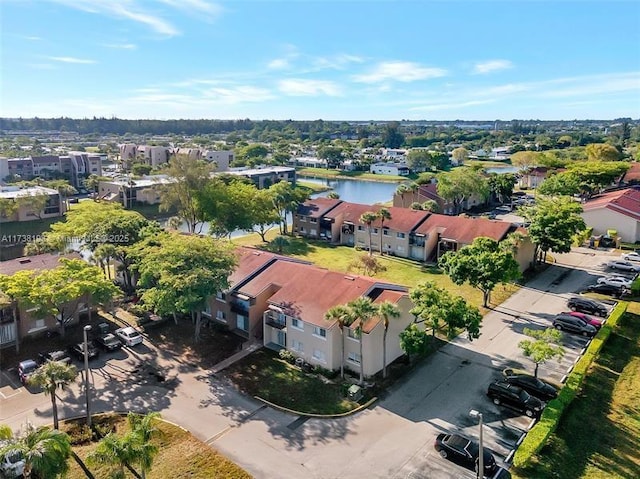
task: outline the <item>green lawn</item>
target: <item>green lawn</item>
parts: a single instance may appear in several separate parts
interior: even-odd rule
[[[621,321],[617,330],[610,336],[599,357],[594,363],[579,395],[569,406],[556,431],[534,461],[533,465],[513,476],[524,479],[539,478],[584,479],[637,479],[640,475],[640,303],[631,303],[628,312]]]
[[[412,288],[421,282],[429,280],[433,280],[453,293],[465,297],[470,303],[480,307],[482,303],[482,293],[478,290],[467,285],[459,286],[455,284],[435,267],[427,267],[411,260],[387,256],[375,255],[386,269],[378,273],[375,277],[380,279]],[[299,238],[288,237],[291,243],[283,252],[288,255],[310,261],[318,265],[332,270],[344,272],[360,273],[362,272],[349,267],[360,255],[367,255],[365,251],[358,251],[348,246],[335,246],[322,241],[312,241]],[[499,304],[516,291],[519,286],[513,285],[502,286],[498,285],[492,295],[492,304]],[[253,234],[233,239],[233,244],[247,246],[266,247],[257,234]],[[271,239],[278,234],[276,229],[268,232],[267,239]]]
[[[230,366],[223,372],[244,392],[252,396],[258,396],[275,404],[297,411],[315,414],[337,414],[347,412],[356,408],[358,404],[344,398],[340,379],[336,379],[336,384],[325,384],[317,375],[304,373],[297,368],[280,359],[274,351],[264,349],[255,352]]]
[[[174,425],[160,421],[157,426],[161,433],[154,441],[159,448],[159,452],[154,461],[151,471],[146,475],[147,479],[163,479],[167,478],[178,479],[250,479],[251,475],[207,445],[194,437],[188,432]],[[73,445],[73,450],[85,463],[97,479],[110,477],[108,467],[91,465],[87,463],[86,458],[89,453],[95,449],[97,443],[92,442]],[[94,423],[100,424],[105,433],[112,428],[119,434],[128,429],[126,417],[122,417],[115,415],[103,415],[94,417]],[[87,477],[75,460],[69,459],[70,470],[66,477],[70,479],[83,479]],[[70,429],[70,423],[63,423],[62,430],[70,432],[78,427]],[[127,471],[124,478],[134,478],[133,474]]]

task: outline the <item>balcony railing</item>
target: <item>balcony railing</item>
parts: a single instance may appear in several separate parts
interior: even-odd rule
[[[246,315],[248,315],[249,311],[248,307],[242,303],[234,301],[233,300],[230,304],[230,308],[232,312],[241,314]]]
[[[267,325],[280,330],[286,328],[286,321],[277,319],[272,317],[267,317],[266,322]]]

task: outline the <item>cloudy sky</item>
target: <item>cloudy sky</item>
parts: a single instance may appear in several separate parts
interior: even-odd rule
[[[1,37],[0,117],[97,116],[166,119],[174,118],[375,120],[609,119],[620,117],[640,118],[640,2],[633,0],[479,1],[383,0],[228,0],[0,0]]]

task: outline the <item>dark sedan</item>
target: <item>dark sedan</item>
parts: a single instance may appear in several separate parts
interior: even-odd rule
[[[41,365],[51,361],[56,361],[61,362],[65,364],[71,364],[71,359],[66,352],[61,350],[56,351],[41,353],[38,354],[38,361]]]
[[[474,442],[458,434],[449,434],[441,433],[436,438],[434,445],[435,450],[440,454],[440,456],[464,467],[471,470],[476,471],[478,467],[479,451],[479,446]],[[497,467],[495,459],[492,453],[487,448],[483,448],[483,459],[484,475],[490,475]]]
[[[595,284],[587,286],[587,291],[590,292],[608,295],[618,298],[624,295],[627,291],[626,289],[618,286],[608,284],[604,284],[600,283],[601,284]]]
[[[527,392],[531,395],[545,402],[557,397],[558,393],[558,388],[533,376],[526,374],[515,374],[510,370],[508,369],[503,372],[505,379],[505,381],[519,387]]]
[[[109,333],[99,337],[94,340],[96,346],[106,351],[113,351],[118,350],[122,348],[122,344],[118,338],[113,334]]]
[[[69,347],[69,352],[80,361],[84,361],[84,341],[73,345]],[[99,357],[99,352],[97,348],[91,343],[87,343],[87,351],[89,360]]]

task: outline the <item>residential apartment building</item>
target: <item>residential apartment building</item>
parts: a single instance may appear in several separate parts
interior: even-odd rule
[[[246,177],[254,183],[258,189],[263,189],[268,188],[272,185],[282,181],[287,181],[291,183],[295,186],[296,182],[296,171],[294,167],[270,166],[251,169],[245,168],[231,169],[222,173],[233,175]]]
[[[92,174],[102,176],[102,162],[106,159],[106,155],[81,152],[71,152],[65,155],[50,155],[22,158],[0,158],[0,171],[7,171],[9,176],[17,176],[24,180],[31,180],[37,177],[47,180],[62,177],[66,178],[75,188],[84,188],[84,180]]]
[[[627,188],[622,190],[610,191],[593,197],[584,203],[581,215],[587,226],[593,228],[593,235],[605,235],[611,230],[615,230],[617,235],[623,242],[634,243],[640,240],[640,190],[636,188]]]
[[[53,316],[41,316],[36,314],[36,310],[28,305],[20,302],[12,302],[0,307],[0,348],[14,346],[19,349],[20,341],[26,337],[38,335],[57,328],[58,324]],[[45,254],[14,259],[0,262],[0,274],[12,275],[21,270],[39,271],[53,269],[59,266],[59,258],[80,259],[80,255],[75,253],[68,255]],[[89,302],[87,298],[79,298],[71,303],[75,312],[69,324],[77,323],[81,314],[87,311]]]
[[[62,216],[65,211],[65,205],[58,191],[56,190],[39,186],[28,187],[12,186],[0,186],[0,201],[14,203],[15,207],[6,207],[9,205],[4,205],[0,212],[0,223],[31,221],[35,220]],[[41,197],[45,197],[44,207],[40,208],[40,201],[33,201]]]
[[[390,175],[403,176],[407,176],[410,174],[410,170],[408,166],[403,163],[385,162],[372,163],[370,167],[370,172],[374,174]]]
[[[203,159],[209,162],[217,164],[216,165],[215,171],[222,172],[228,171],[231,165],[234,160],[234,152],[230,150],[206,150],[203,155]]]
[[[174,181],[166,175],[152,175],[137,179],[133,179],[125,177],[121,177],[108,180],[100,181],[98,188],[98,198],[105,201],[115,201],[121,203],[125,208],[129,208],[133,205],[138,203],[147,204],[157,204],[161,202],[162,186]]]

